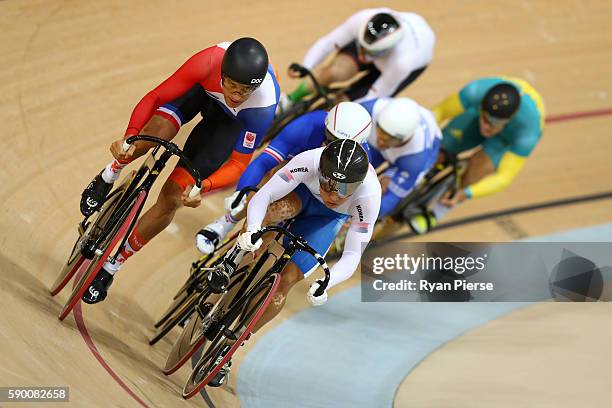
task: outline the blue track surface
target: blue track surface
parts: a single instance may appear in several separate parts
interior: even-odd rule
[[[329,407],[391,407],[396,389],[410,371],[433,351],[460,335],[529,303],[360,303],[360,287],[355,287],[332,297],[324,307],[306,309],[266,334],[242,363],[238,380],[237,390],[242,406],[246,408]],[[612,223],[531,239],[529,241],[612,241]]]

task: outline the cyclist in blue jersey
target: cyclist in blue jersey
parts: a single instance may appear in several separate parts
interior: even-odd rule
[[[390,165],[382,176],[381,183],[383,190],[379,219],[391,212],[414,187],[436,162],[442,139],[442,133],[435,120],[433,113],[419,105],[414,101],[408,98],[379,98],[363,103],[364,107],[369,111],[376,126],[368,137],[370,162],[375,168],[386,162]]]
[[[231,204],[235,199],[241,189],[248,186],[256,186],[266,179],[266,175],[281,163],[291,159],[299,153],[321,147],[327,142],[339,139],[351,139],[363,144],[370,134],[372,121],[369,113],[362,105],[352,102],[341,102],[328,112],[320,110],[311,112],[298,118],[287,125],[274,139],[271,143],[247,168],[240,178],[236,191],[232,196],[225,198],[225,206],[227,213],[205,227],[196,234],[196,245],[200,251],[206,254],[212,253],[215,249],[217,244],[224,239],[238,221],[244,218],[245,197],[235,208],[231,209]]]
[[[389,166],[380,177],[382,191],[381,206],[378,218],[380,220],[396,208],[403,198],[407,196],[436,162],[442,139],[442,133],[435,120],[433,113],[419,105],[414,101],[408,98],[378,98],[361,103],[371,115],[374,126],[367,140],[369,159],[371,164],[376,168],[386,162]],[[337,236],[333,244],[336,251],[340,251],[344,246],[344,242],[347,231],[345,227]]]

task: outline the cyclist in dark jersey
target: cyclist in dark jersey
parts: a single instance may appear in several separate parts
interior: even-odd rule
[[[132,113],[124,138],[114,141],[110,149],[115,159],[105,167],[86,188],[81,198],[81,213],[88,215],[99,209],[123,167],[136,158],[146,153],[152,146],[147,142],[137,142],[125,153],[122,148],[125,137],[143,133],[169,140],[175,136],[182,125],[201,113],[203,119],[194,127],[185,144],[184,152],[203,178],[202,192],[226,186],[237,181],[249,162],[254,151],[272,122],[280,91],[276,76],[263,45],[253,38],[241,38],[231,43],[226,42],[204,49],[191,57],[171,76],[142,98]],[[180,161],[163,187],[155,205],[142,215],[116,259],[108,259],[82,298],[86,303],[96,303],[103,300],[116,272],[129,257],[170,224],[177,209],[183,206],[198,207],[202,197],[188,198],[188,192],[195,181]]]

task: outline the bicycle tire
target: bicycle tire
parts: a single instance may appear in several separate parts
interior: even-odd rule
[[[202,318],[199,313],[196,312],[191,315],[189,323],[185,327],[173,345],[162,371],[166,375],[170,375],[184,365],[191,357],[198,350],[207,342],[206,331],[202,329],[203,325]],[[187,336],[189,336],[189,343],[186,344],[187,348],[184,350],[181,350]],[[207,315],[209,317],[210,310],[209,308]]]
[[[50,293],[53,297],[60,292],[80,268],[84,269],[88,267],[91,262],[83,255],[79,244],[89,229],[93,230],[97,225],[107,221],[106,214],[111,214],[115,208],[121,195],[117,193],[120,191],[115,189],[107,198],[102,209],[100,211],[94,220],[90,221],[87,225],[87,227],[83,233],[79,235],[65,264],[62,270],[50,289]]]
[[[211,343],[209,349],[205,351],[200,359],[194,367],[183,389],[183,398],[187,399],[192,397],[205,387],[242,344],[251,333],[251,331],[264,313],[271,301],[280,283],[280,274],[274,273],[262,279],[250,293],[234,305],[226,314],[234,314],[236,315],[231,322],[226,322],[228,327],[234,324],[236,319],[240,320],[238,326],[242,325],[246,326],[244,330],[230,348],[226,355],[217,363],[216,360],[226,343],[224,332],[220,332]],[[249,305],[252,299],[258,296],[261,292],[265,293],[246,314],[246,317],[243,309]],[[206,373],[204,378],[198,379],[199,372],[206,367]],[[207,367],[212,360],[213,362],[212,367]],[[230,331],[236,331],[236,328]]]
[[[89,286],[114,248],[124,235],[128,233],[129,226],[143,204],[147,194],[143,189],[138,195],[133,198],[133,203],[130,210],[125,217],[122,222],[117,223],[116,230],[111,233],[108,238],[108,242],[105,243],[106,247],[102,255],[94,257],[87,270],[83,273],[81,277],[75,285],[72,292],[57,318],[62,321],[80,300],[87,287]]]
[[[192,333],[189,333],[189,324],[193,325],[195,319],[197,321],[201,320],[199,313],[193,313],[192,310],[190,317],[190,323],[184,327],[179,337],[176,341],[168,356],[164,369],[162,370],[165,375],[170,375],[186,362],[190,356],[194,354],[205,342],[207,338],[208,332],[204,331],[199,334],[199,339],[194,342],[190,340],[190,345],[186,352],[182,354],[181,353],[175,361],[170,360],[177,346],[180,347],[184,338],[188,333],[193,340]],[[241,284],[246,277],[245,273],[249,268],[246,266],[236,271],[228,288],[226,293],[230,293],[235,286]],[[204,302],[211,293],[205,297],[200,297],[196,303]],[[183,319],[178,320],[182,321]]]

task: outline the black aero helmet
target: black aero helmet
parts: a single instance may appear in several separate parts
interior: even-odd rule
[[[369,163],[367,153],[361,145],[355,141],[350,139],[338,139],[327,145],[321,154],[319,166],[320,174],[319,180],[323,189],[329,192],[336,192],[342,196],[347,196],[353,193],[358,186],[362,183],[368,173]]]
[[[225,52],[222,62],[221,72],[226,75],[231,79],[241,84],[258,87],[262,83],[266,75],[268,67],[268,56],[264,46],[254,38],[246,37],[238,39],[231,43]]]
[[[494,86],[488,90],[481,102],[481,110],[485,112],[491,117],[501,119],[509,119],[517,112],[520,106],[520,102],[521,98],[518,89],[510,83],[504,82]]]
[[[378,13],[368,20],[362,28],[359,35],[359,45],[367,52],[371,54],[377,54],[382,53],[396,45],[401,39],[404,33],[401,22],[392,15],[388,13]]]

